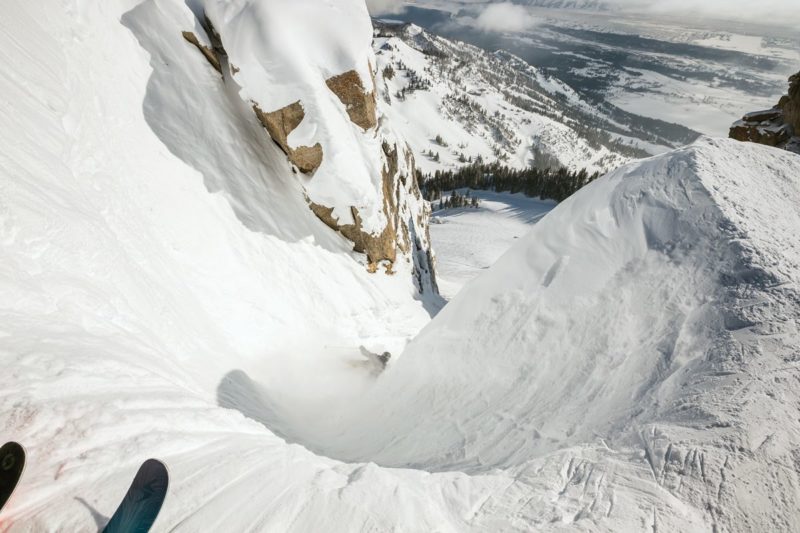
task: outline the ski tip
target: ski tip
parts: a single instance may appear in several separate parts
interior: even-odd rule
[[[25,465],[25,452],[23,446],[17,442],[11,441],[0,447],[0,510],[4,507],[11,497],[19,481],[22,476]]]
[[[143,462],[139,468],[123,500],[103,530],[104,533],[147,533],[156,521],[167,494],[169,482],[169,478],[166,464],[159,460],[151,458]]]
[[[8,453],[9,452],[24,452],[24,448],[23,445],[15,441],[8,441],[0,447],[0,451]]]
[[[169,475],[168,468],[165,462],[155,458],[151,458],[144,461],[140,467],[139,472],[149,472],[151,476],[153,475],[157,475],[165,480],[169,480]]]
[[[23,446],[17,442],[13,441],[9,441],[0,448],[0,471],[5,472],[16,470],[21,470],[22,466],[24,466],[25,455],[25,451]]]
[[[142,463],[142,466],[154,467],[158,467],[166,469],[166,464],[162,461],[158,459],[154,458],[149,458]]]

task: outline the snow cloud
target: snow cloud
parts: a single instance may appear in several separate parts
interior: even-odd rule
[[[480,13],[475,21],[475,26],[483,31],[492,32],[520,32],[528,30],[536,24],[536,20],[525,7],[508,2],[500,3],[490,4]]]
[[[402,0],[367,0],[367,4],[370,14],[374,16],[380,15],[401,13],[405,9]]]

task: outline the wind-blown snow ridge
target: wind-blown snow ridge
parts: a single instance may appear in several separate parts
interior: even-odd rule
[[[341,437],[341,457],[372,459],[380,464],[483,473],[512,472],[561,460],[567,469],[564,491],[573,483],[593,486],[592,504],[580,512],[586,526],[620,530],[605,512],[648,514],[669,530],[689,530],[692,519],[724,530],[789,529],[797,520],[795,451],[800,439],[795,387],[800,376],[797,354],[800,337],[797,331],[800,272],[799,217],[794,206],[800,196],[800,158],[773,150],[745,147],[728,140],[704,140],[691,147],[625,167],[591,185],[557,207],[487,273],[467,286],[420,334],[365,405],[379,405],[381,409],[358,414],[358,428]],[[620,508],[620,494],[631,489],[619,475],[637,476],[636,508]],[[601,455],[588,460],[583,454],[588,450]]]
[[[399,350],[427,317],[407,278],[367,275],[346,244],[310,213],[282,152],[270,143],[252,115],[239,113],[238,102],[179,31],[195,23],[182,1],[150,0],[132,7],[128,1],[73,5],[64,13],[17,0],[0,21],[1,105],[7,108],[0,137],[0,286],[0,420],[3,439],[24,442],[29,452],[27,471],[0,523],[8,531],[95,530],[108,520],[141,460],[157,456],[169,465],[172,485],[155,531],[441,531],[620,530],[787,529],[797,521],[797,351],[798,216],[800,160],[790,153],[714,140],[627,167],[584,189],[544,218],[524,241],[445,309],[377,383],[345,352],[369,341]]]

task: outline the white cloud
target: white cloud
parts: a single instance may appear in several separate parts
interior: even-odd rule
[[[606,13],[618,12],[627,14],[664,15],[688,21],[711,20],[726,20],[771,26],[800,26],[800,2],[796,0],[600,0]],[[472,8],[485,5],[489,8],[493,5],[514,5],[506,0],[499,4],[494,0],[458,0],[458,2],[447,0],[417,0],[418,6],[428,6],[455,5]],[[576,5],[594,5],[595,1],[577,0]],[[535,0],[516,0],[517,4],[531,3],[535,5]],[[518,14],[522,14],[522,7],[516,6]],[[528,21],[532,15],[526,13]],[[496,29],[503,28],[498,23]]]
[[[380,15],[401,13],[405,9],[402,0],[367,0],[367,4],[370,14],[374,16]]]
[[[480,14],[475,21],[475,26],[483,31],[504,32],[519,32],[528,30],[536,24],[536,20],[525,7],[508,2],[498,3],[488,5]]]

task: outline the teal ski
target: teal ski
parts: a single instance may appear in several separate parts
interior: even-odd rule
[[[149,459],[142,464],[135,477],[122,502],[104,529],[104,533],[147,533],[153,525],[157,518],[165,499],[168,487],[168,473],[165,465],[160,461],[153,459]]]

